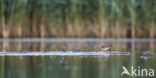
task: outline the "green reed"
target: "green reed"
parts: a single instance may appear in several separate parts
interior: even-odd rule
[[[4,72],[5,74],[5,56],[1,56],[3,57],[0,57],[0,70],[1,74],[0,72],[0,78],[4,78],[5,77]]]
[[[156,1],[154,0],[147,0],[149,1],[141,0],[126,0],[128,1],[122,0],[76,0],[1,0],[0,3],[0,29],[3,31],[0,31],[0,37],[5,38],[13,38],[20,37],[18,38],[29,37],[44,37],[42,38],[49,37],[99,37],[106,38],[104,37],[121,38],[136,38],[134,37],[143,38],[141,37],[148,38],[154,38],[156,35],[155,18],[156,20]]]

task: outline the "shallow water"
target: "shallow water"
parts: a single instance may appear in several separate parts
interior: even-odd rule
[[[128,70],[130,72],[132,66],[137,69],[139,70],[144,69],[151,69],[156,70],[156,57],[155,53],[156,49],[156,40],[142,39],[131,40],[129,39],[121,39],[119,40],[113,39],[62,39],[10,39],[6,40],[0,40],[0,78],[133,78],[131,77],[138,78],[155,78],[155,75],[150,77],[149,74],[147,77],[144,73],[143,76],[137,76],[121,75],[121,74],[123,70],[123,66],[125,66]],[[101,43],[112,45],[111,49],[107,51],[102,51],[96,46],[100,44]]]

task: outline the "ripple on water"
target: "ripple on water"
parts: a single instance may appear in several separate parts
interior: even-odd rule
[[[99,52],[94,51],[90,52],[86,52],[80,51],[82,52],[77,52],[73,51],[75,52],[71,51],[64,52],[60,51],[52,51],[48,52],[0,52],[0,56],[84,56],[82,55],[87,56],[93,55],[91,56],[99,55],[97,56],[103,55],[103,56],[118,55],[131,55],[131,53],[129,52],[120,52],[116,51],[106,52],[99,51]]]

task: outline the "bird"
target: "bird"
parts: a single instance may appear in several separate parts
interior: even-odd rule
[[[99,44],[98,46],[102,51],[106,51],[110,49],[112,47],[109,45]]]

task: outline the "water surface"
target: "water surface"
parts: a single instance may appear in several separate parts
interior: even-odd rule
[[[139,65],[141,70],[141,68],[147,68],[145,69],[151,68],[155,70],[156,70],[156,57],[155,53],[156,49],[155,44],[156,46],[156,40],[144,39],[138,39],[134,40],[128,39],[117,39],[119,40],[113,39],[5,39],[1,39],[0,42],[0,78],[132,78],[132,76],[129,76],[125,75],[121,76],[122,71],[123,71],[122,67],[125,66],[129,71],[131,66],[134,66],[136,69]],[[100,44],[101,43],[112,45],[111,49],[107,51],[102,51],[96,46]],[[138,78],[149,78],[148,76],[143,76],[141,77],[135,77]],[[156,76],[152,77],[151,78],[156,78],[154,77]]]

